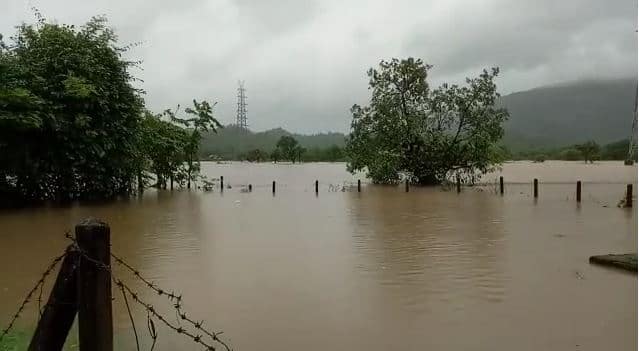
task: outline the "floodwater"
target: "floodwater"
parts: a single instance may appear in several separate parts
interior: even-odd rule
[[[364,183],[360,194],[353,187],[341,192],[341,186],[355,183],[357,178],[345,172],[345,164],[203,164],[203,171],[213,177],[222,175],[233,188],[205,193],[193,191],[148,191],[140,198],[101,205],[30,209],[0,212],[0,328],[4,326],[51,257],[62,251],[67,243],[63,233],[87,215],[102,218],[111,225],[112,249],[161,287],[183,293],[185,310],[212,329],[225,331],[222,335],[236,350],[629,350],[637,348],[637,275],[588,264],[588,257],[595,254],[637,252],[637,210],[616,208],[629,182],[637,186],[637,169],[615,161],[586,165],[578,162],[506,163],[502,171],[484,177],[485,186],[464,189],[461,194],[439,188],[411,188],[407,194],[402,186],[375,186]],[[129,319],[118,290],[114,290],[115,339],[119,349],[135,350]],[[120,267],[116,267],[117,275],[141,291],[141,297],[175,321],[175,312],[155,293],[144,288]],[[202,349],[156,322],[159,332],[157,350]],[[133,310],[140,339],[149,346],[145,313],[134,303]],[[33,308],[24,314],[18,328],[32,327],[37,315]],[[506,180],[506,195],[500,197],[493,182],[501,174]],[[575,203],[575,181],[583,180],[583,203]],[[540,183],[539,199],[532,199],[532,179],[537,177]],[[314,195],[314,179],[320,180],[319,195]],[[240,189],[250,182],[254,186],[251,194]],[[271,194],[271,180],[277,180],[277,194]]]

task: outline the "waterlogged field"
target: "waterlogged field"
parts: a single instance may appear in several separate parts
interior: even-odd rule
[[[461,194],[438,188],[411,188],[407,194],[402,187],[368,185],[363,176],[346,173],[344,164],[202,164],[204,172],[211,177],[223,176],[230,188],[205,193],[193,191],[148,191],[140,198],[99,205],[5,211],[0,213],[0,324],[3,328],[50,259],[66,247],[65,232],[86,215],[102,218],[112,226],[112,251],[125,258],[159,286],[183,293],[185,310],[214,330],[224,330],[223,337],[237,350],[389,350],[572,350],[637,349],[637,276],[588,264],[588,257],[595,254],[637,252],[637,210],[616,208],[629,182],[637,186],[636,169],[615,161],[586,165],[578,162],[506,163],[502,171],[484,177],[485,186],[464,188]],[[122,349],[135,347],[131,324],[120,294],[114,290],[114,318],[116,345]],[[199,349],[183,337],[156,323],[159,335],[156,350]],[[178,320],[170,305],[117,267],[117,272],[172,321]],[[145,312],[134,304],[133,311],[143,345],[149,346]],[[17,327],[27,334],[38,316],[34,306],[26,310]],[[500,196],[494,183],[501,174],[506,180],[506,195]],[[582,204],[575,203],[575,181],[583,181]],[[540,179],[540,198],[532,197],[532,178]],[[359,179],[365,182],[360,194],[351,186]],[[254,187],[251,193],[241,191],[249,182]],[[271,194],[271,181],[277,181],[276,195]],[[319,179],[319,194],[315,196],[314,181]]]

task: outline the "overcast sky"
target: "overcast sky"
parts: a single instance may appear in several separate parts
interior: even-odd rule
[[[499,66],[502,71],[497,85],[503,94],[566,81],[595,78],[633,77],[637,74],[637,0],[438,0],[351,1],[347,0],[76,0],[0,0],[0,32],[7,38],[20,22],[34,22],[31,6],[37,6],[46,18],[62,23],[81,24],[93,15],[105,14],[118,34],[122,44],[140,41],[144,44],[131,52],[132,57],[142,59],[144,70],[133,73],[144,81],[146,105],[154,111],[189,103],[192,98],[217,101],[216,117],[225,124],[235,121],[237,80],[245,80],[248,98],[248,122],[253,131],[281,127],[296,132],[348,131],[350,120],[349,108],[355,103],[368,103],[366,70],[383,59],[414,56],[434,65],[429,78],[432,86],[447,82],[461,82],[465,76],[475,76],[485,67]]]

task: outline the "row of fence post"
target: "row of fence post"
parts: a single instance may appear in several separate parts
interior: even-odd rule
[[[319,194],[319,181],[315,179],[314,186],[316,195],[317,194]],[[220,178],[220,190],[223,191],[224,189],[224,178],[222,175]],[[276,181],[272,181],[272,193],[275,194],[276,192]],[[357,191],[361,193],[361,180],[357,180]],[[248,191],[252,193],[252,184],[248,184]]]
[[[624,207],[632,207],[632,198],[633,188],[632,184],[628,184],[624,201]],[[582,195],[582,181],[577,181],[576,186],[576,201],[581,203]],[[539,198],[539,182],[537,178],[533,178],[533,198]],[[505,191],[504,180],[504,176],[499,176],[499,194],[504,195]],[[461,193],[461,180],[458,176],[456,179],[456,189],[457,193]],[[315,179],[314,186],[315,195],[319,195],[319,181]],[[406,178],[404,182],[405,186],[405,192],[409,192],[410,186],[409,180]],[[224,191],[224,177],[220,176],[220,190]],[[361,192],[361,180],[357,179],[357,193]],[[276,181],[272,181],[272,193],[276,194]],[[248,191],[252,192],[252,184],[248,184]]]

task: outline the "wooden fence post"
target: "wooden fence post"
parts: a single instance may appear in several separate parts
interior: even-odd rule
[[[632,198],[633,194],[633,185],[631,184],[627,184],[626,195],[625,203],[624,207],[630,208],[633,206],[633,202]]]
[[[577,181],[576,190],[576,200],[577,202],[581,202],[581,195],[582,185],[581,181]]]
[[[252,192],[252,184],[249,184],[248,187],[248,191],[251,192]]]
[[[456,182],[457,193],[460,193],[461,191],[461,183],[459,175],[458,177],[457,175]]]
[[[499,180],[500,186],[500,194],[503,195],[504,193],[504,180],[503,176],[500,176]]]
[[[77,270],[78,266],[79,252],[70,246],[67,250],[66,255],[62,263],[48,300],[30,343],[27,351],[61,351],[65,343],[67,336],[72,325],[78,308],[77,301],[77,295],[78,291],[77,282]]]
[[[538,180],[536,177],[534,180],[534,198],[538,198]]]
[[[358,179],[357,184],[357,191],[360,192],[361,192],[361,180]]]
[[[276,190],[276,181],[272,181],[272,193],[275,194]]]
[[[223,191],[224,189],[224,177],[222,176],[220,176],[220,190]]]
[[[405,181],[405,192],[409,192],[409,182],[407,178]]]
[[[107,224],[94,218],[89,218],[80,222],[75,228],[76,240],[81,251],[78,272],[78,312],[79,346],[81,351],[113,351],[112,299],[111,288],[111,281],[110,266],[110,229]]]
[[[316,180],[315,183],[315,194],[317,195],[319,191],[318,182],[318,180]]]

